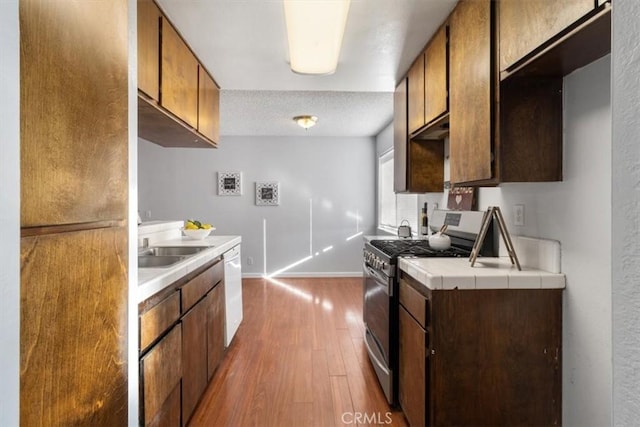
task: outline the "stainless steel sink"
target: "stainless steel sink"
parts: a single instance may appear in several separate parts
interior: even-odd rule
[[[204,246],[205,247],[191,246],[175,246],[173,247],[152,247],[148,249],[148,255],[161,256],[171,256],[176,255],[181,256],[192,255],[207,249],[210,247]]]
[[[187,256],[171,255],[138,255],[138,268],[168,267],[181,261],[188,257]]]

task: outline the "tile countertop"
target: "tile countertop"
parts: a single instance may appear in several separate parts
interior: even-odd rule
[[[473,268],[467,258],[399,258],[399,268],[410,275],[431,290],[448,289],[565,289],[565,275],[561,273],[552,273],[542,270],[524,267],[519,271],[511,263],[509,257],[502,257],[490,258],[478,258]]]
[[[241,243],[241,236],[210,236],[202,240],[196,240],[185,237],[155,242],[151,246],[209,246],[210,248],[202,251],[180,262],[165,268],[138,268],[138,302],[141,302],[193,271],[237,245]]]

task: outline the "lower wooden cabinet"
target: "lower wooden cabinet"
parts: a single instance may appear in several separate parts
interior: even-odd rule
[[[182,378],[182,410],[183,414],[182,425],[186,425],[198,402],[207,385],[208,380],[207,373],[207,332],[206,328],[207,324],[207,299],[205,298],[194,306],[190,311],[183,316],[181,321],[184,332],[182,346],[183,346],[182,359],[184,368]]]
[[[399,311],[400,333],[399,343],[400,347],[399,372],[399,398],[400,404],[408,421],[411,426],[424,426],[426,419],[426,381],[426,332],[421,326],[402,305]]]
[[[141,354],[140,369],[140,424],[146,426],[185,426],[189,421],[211,379],[224,356],[224,325],[225,313],[223,260],[217,260],[196,273],[174,284],[140,304],[140,349]]]
[[[225,320],[225,290],[223,281],[211,290],[206,298],[207,314],[207,353],[208,357],[207,364],[207,379],[211,379],[223,358],[224,354]]]
[[[141,395],[140,421],[143,426],[154,425],[179,425],[180,420],[179,411],[176,418],[175,408],[171,409],[175,405],[175,401],[180,401],[180,382],[182,374],[182,357],[183,351],[182,326],[178,324],[163,338],[141,359],[140,366],[141,383],[140,381]],[[174,421],[178,424],[171,423],[167,416],[163,415],[168,413],[173,414]],[[173,395],[173,400],[169,399]]]
[[[411,426],[442,425],[470,426],[561,425],[562,373],[562,289],[534,289],[430,290],[403,273],[400,285],[400,314],[399,397],[400,403]],[[403,294],[403,287],[412,289]]]

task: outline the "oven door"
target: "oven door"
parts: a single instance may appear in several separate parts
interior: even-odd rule
[[[385,276],[365,263],[364,267],[364,301],[363,312],[366,329],[364,338],[368,353],[386,397],[391,405],[394,401],[394,383],[393,370],[390,361],[390,316],[393,310],[392,306],[393,300],[393,280]]]

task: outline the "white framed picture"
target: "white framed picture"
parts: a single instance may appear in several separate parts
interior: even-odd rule
[[[218,172],[217,176],[218,190],[218,195],[223,196],[238,196],[242,194],[242,172]]]
[[[256,182],[255,191],[256,189],[256,205],[263,206],[275,206],[279,205],[279,182]]]

